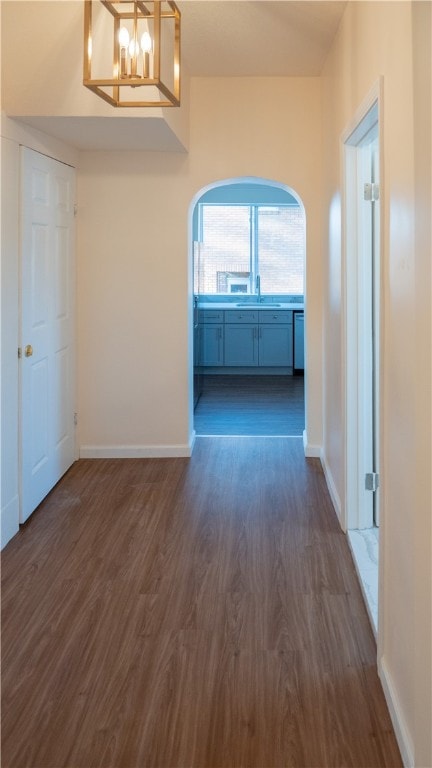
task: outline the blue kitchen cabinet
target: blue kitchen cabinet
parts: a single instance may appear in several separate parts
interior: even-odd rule
[[[225,366],[258,366],[258,325],[240,322],[225,324]]]
[[[201,331],[201,363],[203,367],[207,367],[222,366],[224,362],[224,314],[222,310],[218,309],[210,309],[208,310],[200,309],[199,314],[199,320]]]
[[[265,324],[259,325],[259,366],[290,367],[293,365],[293,328],[292,323],[283,325]]]
[[[293,313],[289,310],[273,309],[271,310],[264,310],[259,313],[259,366],[264,367],[292,367],[293,363]]]
[[[292,369],[294,364],[293,329],[293,311],[275,307],[259,309],[238,308],[228,310],[216,309],[200,309],[200,316],[202,355],[202,366],[207,368],[223,366],[228,369],[243,368],[269,368]]]
[[[222,366],[224,363],[224,342],[223,335],[224,325],[214,323],[206,323],[201,326],[202,330],[201,336],[202,350],[202,367],[217,366]]]

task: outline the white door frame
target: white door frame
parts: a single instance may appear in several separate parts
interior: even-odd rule
[[[21,196],[20,203],[20,253],[19,306],[20,325],[19,414],[19,469],[20,523],[24,522],[76,459],[75,410],[75,240],[74,217],[75,191],[75,172],[74,167],[22,145],[20,153]]]
[[[380,164],[379,175],[382,191],[382,80],[378,80],[348,125],[341,138],[343,178],[342,182],[343,194],[343,283],[342,287],[343,301],[343,361],[344,383],[345,421],[345,499],[343,513],[343,526],[344,530],[372,527],[371,504],[362,504],[362,494],[370,494],[366,502],[371,500],[371,491],[364,491],[364,455],[367,438],[358,405],[363,399],[362,387],[372,379],[372,369],[366,370],[365,354],[359,343],[363,333],[370,333],[370,329],[362,327],[361,323],[368,322],[360,315],[358,278],[362,279],[361,260],[361,240],[358,236],[359,227],[358,180],[362,173],[362,164],[364,157],[364,140],[374,127],[378,125],[378,136]],[[375,379],[378,392],[381,379],[381,354],[376,355]],[[378,437],[382,432],[381,416],[378,410],[376,417],[377,446],[381,445]],[[380,330],[376,347],[381,348],[382,331],[382,309],[377,321]],[[382,227],[379,242],[378,270],[382,261]],[[378,280],[381,289],[377,299],[377,305],[382,308],[382,281]],[[382,194],[375,204],[382,212]],[[382,465],[378,454],[377,465]],[[372,234],[371,230],[366,234],[370,238]]]

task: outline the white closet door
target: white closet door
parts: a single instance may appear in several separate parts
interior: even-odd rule
[[[24,522],[74,461],[74,284],[75,269],[74,256],[74,222],[75,172],[73,168],[26,148],[22,148],[21,223],[21,346],[22,350],[20,388],[21,497],[20,522]]]

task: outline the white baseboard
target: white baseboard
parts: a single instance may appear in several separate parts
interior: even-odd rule
[[[322,448],[318,445],[309,444],[308,442],[307,433],[305,429],[303,432],[303,441],[304,451],[305,457],[310,458],[320,458]]]
[[[80,458],[92,459],[117,458],[125,459],[130,458],[161,458],[184,457],[190,457],[193,449],[193,442],[189,444],[161,445],[113,445],[109,446],[89,445],[82,445],[79,452]]]
[[[401,754],[403,765],[407,768],[414,768],[415,764],[413,743],[403,714],[392,678],[385,661],[385,657],[378,660],[378,671],[392,722],[396,738]]]
[[[342,507],[339,495],[330,469],[326,461],[325,454],[321,452],[320,458],[326,481],[329,493],[341,527],[344,529],[343,522],[342,511]]]
[[[347,530],[347,539],[356,571],[362,594],[365,605],[373,633],[377,641],[377,618],[372,609],[370,604],[370,600],[366,591],[364,577],[359,562],[358,554],[355,545],[353,541],[353,537],[358,531]]]
[[[16,494],[1,510],[1,538],[0,547],[2,550],[19,530],[19,498]]]

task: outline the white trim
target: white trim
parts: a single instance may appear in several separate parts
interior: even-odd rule
[[[364,442],[363,418],[358,409],[359,402],[364,402],[360,389],[364,383],[361,377],[365,362],[361,358],[362,349],[357,349],[359,334],[362,339],[364,334],[359,333],[356,303],[358,299],[358,274],[350,277],[347,270],[347,253],[357,253],[358,246],[356,230],[358,226],[356,201],[348,202],[348,176],[357,187],[359,146],[374,125],[378,125],[378,138],[380,158],[379,180],[381,192],[383,187],[383,134],[382,123],[383,101],[383,77],[381,76],[370,90],[341,135],[341,167],[343,171],[341,182],[343,192],[342,209],[342,241],[343,245],[342,266],[342,366],[344,373],[343,383],[345,460],[345,492],[343,529],[371,527],[372,522],[369,518],[372,513],[367,504],[360,503],[361,494],[367,494],[360,479],[365,470],[365,446],[369,447],[369,441]],[[378,324],[379,332],[377,340],[380,358],[376,373],[376,388],[380,392],[382,373],[383,307],[382,280],[378,289],[381,308]],[[377,444],[377,467],[383,466],[379,438],[382,433],[382,412],[377,408],[376,440]],[[381,227],[380,242],[380,254],[383,254],[383,236]],[[380,210],[382,215],[383,197],[380,193]]]
[[[370,622],[372,630],[376,640],[377,638],[377,622],[371,609],[370,602],[365,587],[364,580],[355,547],[353,543],[352,536],[353,531],[347,530],[347,536],[348,544],[350,549],[355,568],[360,586],[363,598]],[[359,533],[354,528],[354,534]]]
[[[345,521],[342,512],[342,507],[341,502],[334,479],[326,459],[323,451],[321,451],[320,459],[329,493],[332,503],[341,526],[342,530],[346,531],[344,525]]]
[[[363,134],[364,136],[370,129],[372,124],[370,125],[366,123],[362,126],[362,134],[358,133],[359,124],[363,122],[369,112],[376,102],[378,103],[379,117],[381,117],[380,110],[382,103],[383,78],[381,75],[359,106],[354,115],[343,132],[341,136],[342,143],[348,143],[356,146],[361,140]]]
[[[303,444],[305,457],[310,458],[321,458],[322,446],[320,445],[314,445],[308,443],[307,433],[306,428],[303,432]]]
[[[268,179],[258,176],[237,176],[235,177],[230,177],[211,182],[199,189],[192,199],[190,206],[190,222],[192,225],[192,218],[194,209],[204,195],[213,189],[229,185],[257,185],[274,187],[287,192],[295,199],[306,217],[305,206],[300,196],[293,188],[286,184],[272,179]]]
[[[18,521],[19,517],[19,496],[15,495],[1,510],[1,540],[0,547],[2,550],[13,537],[17,533],[19,529]]]
[[[190,457],[192,453],[193,443],[189,444],[161,445],[108,445],[104,446],[98,445],[81,445],[79,453],[81,459],[92,459],[119,458],[123,459],[134,458],[160,458],[183,457]]]
[[[386,663],[385,658],[378,659],[378,671],[392,722],[396,738],[401,754],[403,765],[407,768],[414,768],[415,764],[414,753],[414,746],[409,734],[409,730],[406,723],[392,677]]]

